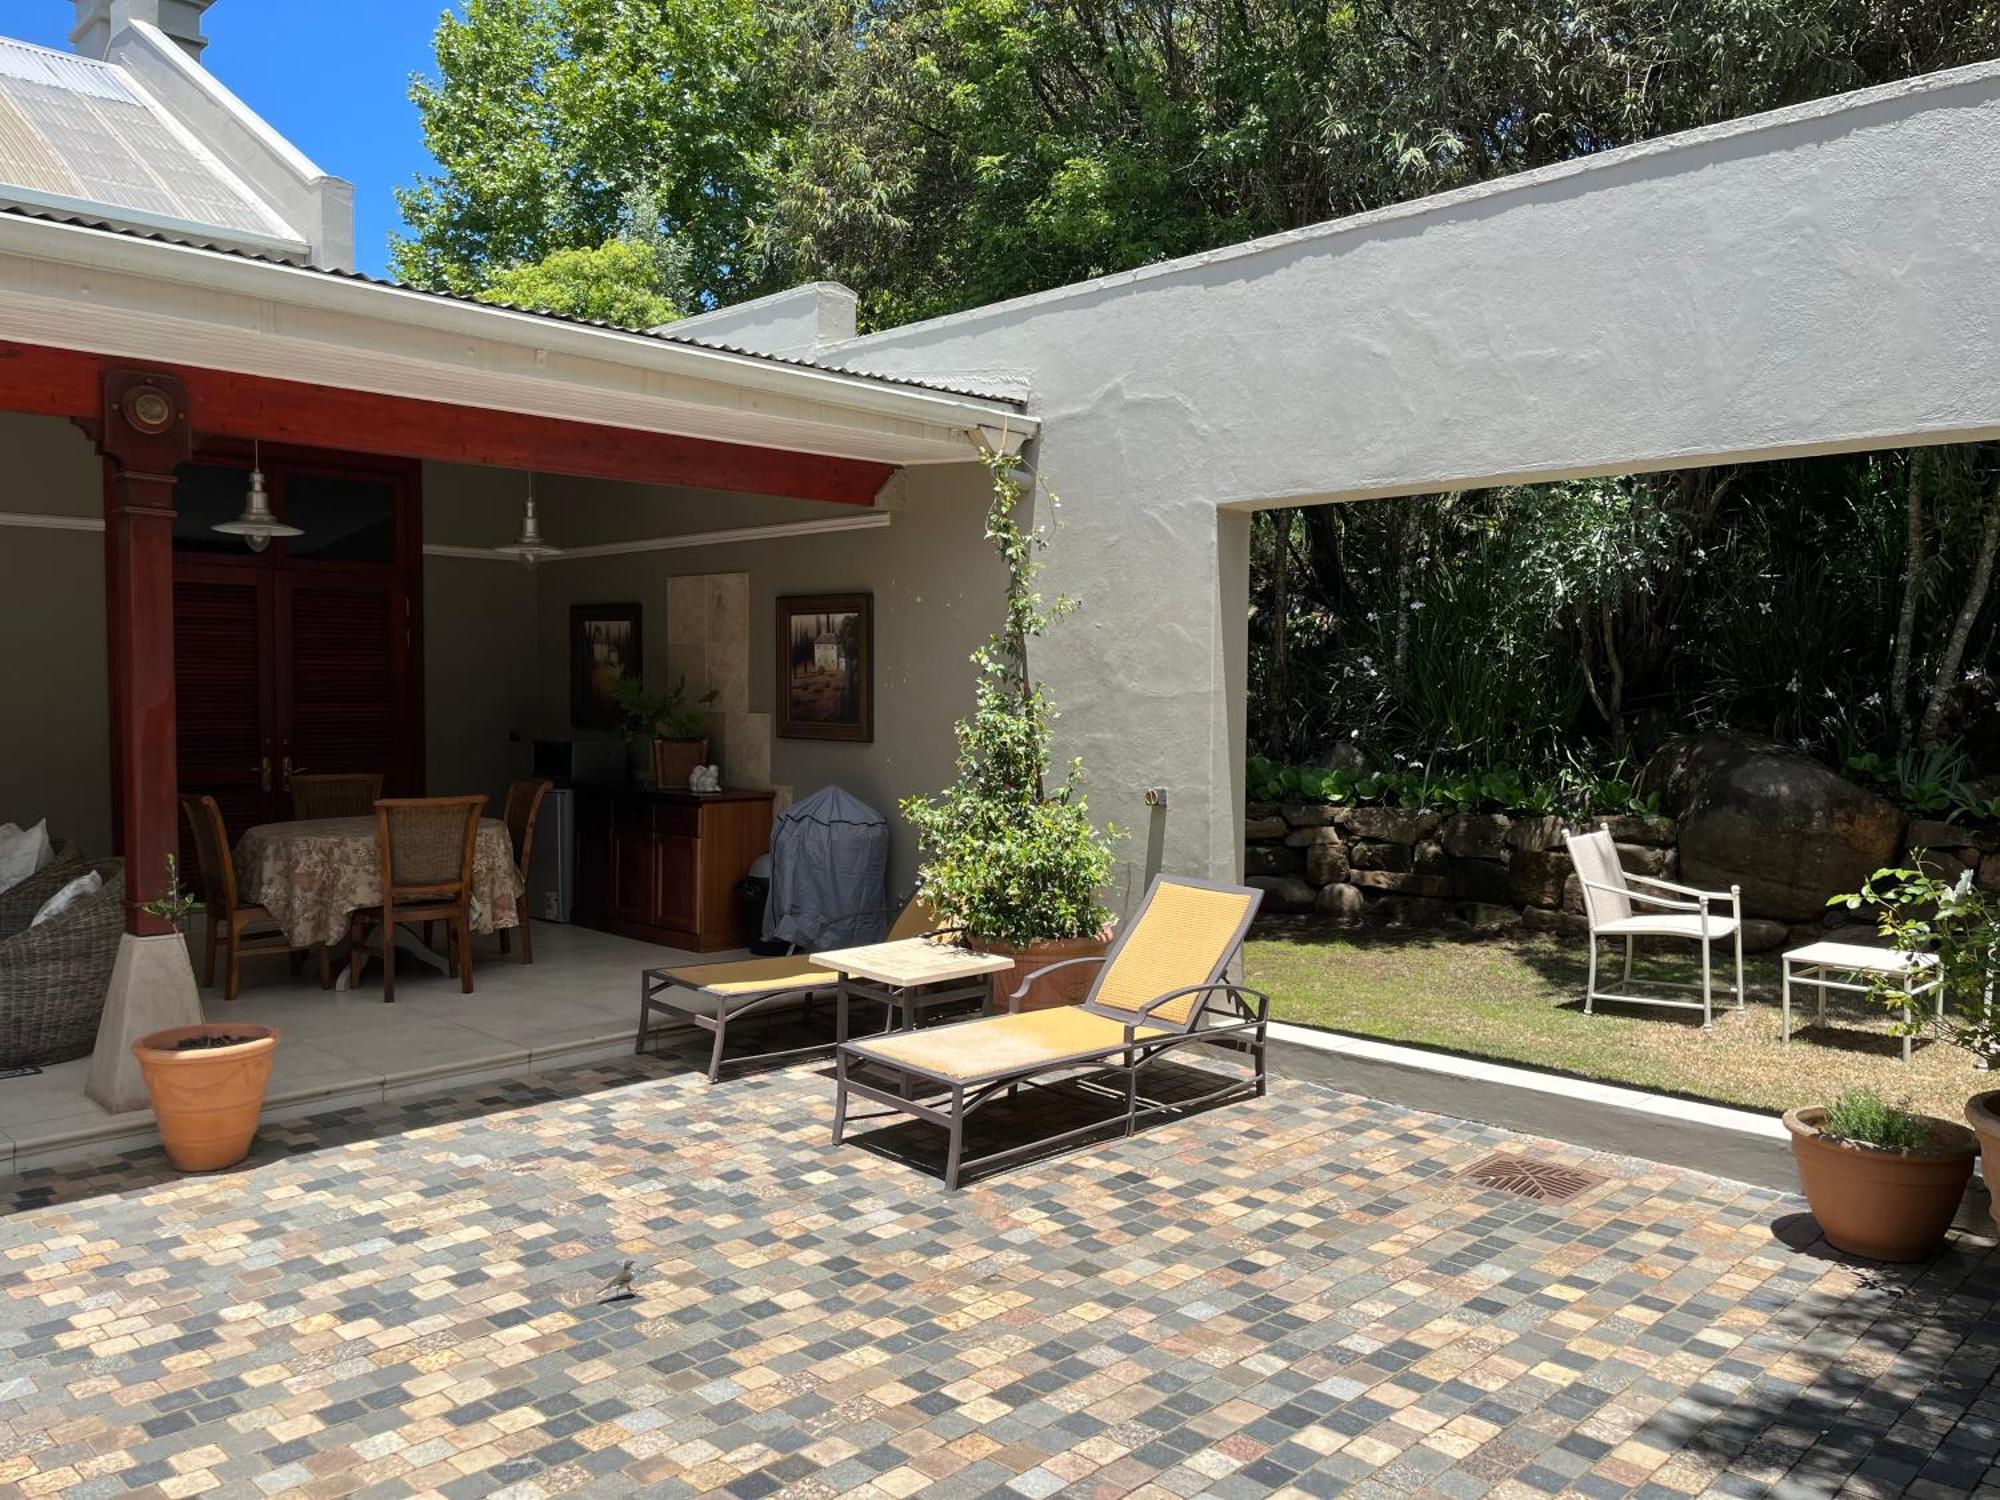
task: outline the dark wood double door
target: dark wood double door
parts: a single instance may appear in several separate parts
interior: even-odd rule
[[[249,471],[243,455],[209,455],[182,470],[178,487],[174,587],[178,781],[183,792],[213,795],[222,809],[232,843],[248,826],[291,817],[289,776],[307,772],[380,772],[389,795],[415,795],[423,790],[423,726],[421,682],[421,516],[417,466],[382,466],[266,449],[261,457],[278,516],[306,533],[296,540],[275,539],[261,554],[211,526],[240,510]],[[193,848],[183,825],[181,859],[192,870]]]

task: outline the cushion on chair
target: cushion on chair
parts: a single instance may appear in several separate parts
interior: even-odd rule
[[[51,895],[36,912],[30,923],[31,927],[39,926],[57,916],[80,901],[102,889],[104,880],[97,871],[91,870],[70,880]]]
[[[1599,923],[1596,929],[1598,936],[1655,936],[1700,939],[1704,932],[1699,914],[1662,914],[1640,915]],[[1732,937],[1737,929],[1737,921],[1730,917],[1710,916],[1707,923],[1707,936],[1713,939]]]
[[[48,833],[45,819],[29,828],[23,829],[12,823],[0,824],[0,892],[12,889],[51,863],[56,854]]]
[[[733,997],[813,986],[833,987],[838,984],[839,975],[815,966],[805,955],[785,956],[713,963],[665,971],[668,977],[683,986],[712,994]]]
[[[1021,1013],[989,1017],[849,1044],[850,1050],[889,1063],[913,1067],[956,1080],[987,1079],[1032,1071],[1076,1056],[1114,1049],[1125,1043],[1125,1024],[1072,1005]],[[1138,1027],[1134,1039],[1145,1041],[1170,1034],[1158,1027]]]

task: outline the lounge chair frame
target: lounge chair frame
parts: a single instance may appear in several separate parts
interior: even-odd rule
[[[965,1172],[1038,1152],[1117,1127],[1126,1137],[1135,1133],[1141,1118],[1183,1111],[1237,1097],[1263,1097],[1267,1091],[1268,994],[1223,977],[1238,955],[1261,901],[1261,892],[1219,882],[1160,875],[1147,892],[1146,907],[1164,883],[1249,896],[1243,920],[1205,981],[1159,995],[1134,1012],[1097,1004],[1097,991],[1124,946],[1140,928],[1145,906],[1106,954],[1060,961],[1028,974],[1009,997],[1007,1014],[1015,1014],[1035,979],[1067,968],[1097,964],[1099,973],[1081,1009],[1123,1024],[1122,1041],[986,1075],[956,1078],[918,1065],[871,1056],[857,1043],[842,1043],[836,1054],[836,1096],[832,1143],[842,1143],[849,1120],[850,1094],[884,1105],[885,1109],[850,1118],[855,1122],[908,1115],[942,1127],[947,1133],[945,1187],[956,1191]],[[1094,1080],[1119,1080],[1124,1100],[1123,1113],[970,1159],[964,1155],[966,1121],[1001,1095],[1016,1097],[1021,1090]],[[1178,1049],[1197,1042],[1249,1053],[1253,1074],[1189,1098],[1142,1103],[1138,1082],[1143,1071]],[[1189,995],[1202,997],[1177,1029],[1141,1038],[1137,1032],[1153,1029],[1154,1012]],[[885,1075],[883,1084],[859,1076],[864,1069]],[[1211,1014],[1224,1018],[1212,1024],[1202,1024]]]
[[[886,1008],[882,1031],[896,1029],[899,1012],[906,1028],[914,1026],[920,1010],[986,994],[987,985],[960,986],[938,993],[891,994],[850,980],[845,986],[833,980],[792,986],[735,997],[716,995],[713,1015],[675,1005],[667,994],[680,988],[697,995],[710,994],[706,987],[663,967],[642,971],[640,1008],[634,1054],[644,1054],[655,1030],[671,1030],[675,1021],[711,1035],[707,1082],[717,1083],[724,1067],[760,1064],[828,1052],[849,1039],[849,1003],[856,998],[881,1004]],[[834,1041],[819,1041],[804,1046],[725,1056],[729,1028],[758,1015],[798,1010],[808,1020],[818,999],[831,997],[836,1002],[836,1035]],[[828,919],[820,931],[834,930],[860,917],[881,915],[897,921],[905,907],[869,908]],[[654,1012],[662,1012],[670,1019],[664,1028],[652,1020]],[[946,928],[917,935],[929,937],[944,935]]]

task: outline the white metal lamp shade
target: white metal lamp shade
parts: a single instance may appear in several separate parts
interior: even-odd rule
[[[539,531],[531,478],[520,532],[512,543],[495,548],[496,553],[518,559],[531,568],[540,560],[562,556],[564,550],[546,542]]]
[[[271,509],[264,475],[260,466],[252,469],[244,510],[235,520],[215,524],[212,529],[218,532],[242,537],[253,552],[263,552],[273,537],[293,537],[303,535],[302,530],[278,520]]]

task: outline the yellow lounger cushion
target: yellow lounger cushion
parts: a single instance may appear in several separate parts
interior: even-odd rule
[[[1253,896],[1237,890],[1218,890],[1163,882],[1157,887],[1092,998],[1097,1006],[1137,1014],[1146,1004],[1175,991],[1204,983],[1232,952]],[[1151,1012],[1151,1018],[1175,1028],[1185,1028],[1204,995],[1186,995]]]
[[[1125,1043],[1125,1024],[1072,1005],[1010,1015],[996,1016],[852,1044],[853,1051],[894,1064],[918,1068],[953,1080],[998,1077],[1046,1066],[1072,1056],[1119,1047]],[[1167,1034],[1158,1028],[1138,1027],[1136,1040],[1152,1039]]]
[[[716,963],[666,971],[668,977],[679,984],[717,995],[737,996],[804,987],[834,987],[838,982],[837,974],[815,967],[804,954]]]

